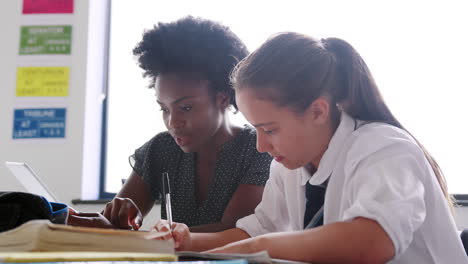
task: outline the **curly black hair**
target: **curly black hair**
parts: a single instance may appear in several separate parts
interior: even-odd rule
[[[143,76],[151,79],[149,87],[154,88],[156,79],[160,74],[169,73],[193,74],[202,79],[209,81],[212,91],[217,92],[224,92],[229,95],[231,104],[237,109],[237,106],[235,102],[234,91],[231,86],[229,75],[239,61],[248,55],[248,50],[242,41],[227,27],[216,22],[200,18],[195,18],[190,15],[179,20],[168,23],[159,23],[152,29],[144,32],[143,38],[132,51],[138,60],[138,64],[144,71]]]

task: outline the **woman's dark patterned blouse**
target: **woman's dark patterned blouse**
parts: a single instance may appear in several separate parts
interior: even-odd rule
[[[168,172],[171,186],[171,199],[173,220],[192,226],[220,222],[224,211],[236,189],[241,184],[251,184],[264,186],[269,176],[269,169],[272,157],[265,153],[259,153],[256,149],[256,136],[255,131],[252,127],[245,125],[237,136],[223,145],[218,157],[212,182],[209,188],[207,198],[201,205],[197,204],[195,196],[195,183],[194,179],[195,171],[195,153],[184,153],[167,131],[157,135],[138,149],[131,157],[134,161],[133,168],[149,187],[153,199],[159,199],[161,191],[161,177],[163,172]],[[166,219],[165,206],[161,206],[161,218]]]

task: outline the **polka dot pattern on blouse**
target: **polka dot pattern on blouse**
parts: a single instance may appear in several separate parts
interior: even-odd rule
[[[218,157],[212,182],[209,188],[207,198],[202,204],[198,205],[195,196],[195,153],[184,153],[167,131],[160,133],[136,150],[132,158],[134,162],[133,169],[144,181],[148,186],[154,200],[162,198],[161,177],[163,172],[168,172],[170,178],[173,221],[184,223],[191,226],[220,222],[226,207],[237,188],[241,184],[251,184],[264,186],[269,176],[269,169],[272,157],[265,153],[259,153],[256,149],[256,137],[255,130],[246,124],[238,135],[223,145]],[[165,207],[161,205],[161,217],[166,219]]]

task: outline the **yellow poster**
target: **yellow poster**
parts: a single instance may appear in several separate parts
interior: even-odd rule
[[[68,96],[69,84],[69,67],[17,67],[16,96]]]

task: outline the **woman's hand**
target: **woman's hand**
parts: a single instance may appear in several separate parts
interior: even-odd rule
[[[191,250],[192,244],[191,238],[191,234],[187,225],[180,223],[173,223],[170,228],[169,224],[167,220],[159,220],[152,229],[159,232],[169,232],[165,236],[157,238],[159,239],[166,240],[173,239],[175,244],[175,249],[178,251]]]
[[[98,213],[84,213],[77,211],[74,209],[70,207],[69,210],[69,214],[67,220],[67,225],[78,226],[90,227],[101,228],[115,228],[110,221],[103,216],[102,214]]]
[[[142,226],[143,217],[139,209],[132,199],[126,198],[115,197],[111,202],[107,203],[105,208],[103,212],[104,217],[108,219],[112,225],[118,228],[125,229],[130,229],[137,230]]]

